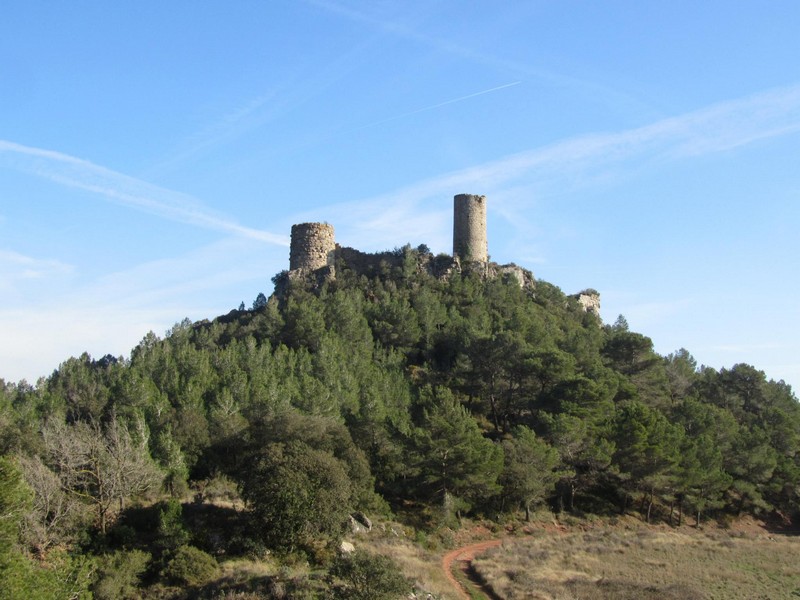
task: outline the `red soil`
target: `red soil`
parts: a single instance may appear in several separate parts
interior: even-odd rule
[[[459,569],[469,577],[469,569],[471,561],[479,554],[490,548],[499,546],[503,540],[495,539],[476,543],[464,546],[450,552],[443,557],[442,562],[442,567],[446,576],[456,592],[459,598],[466,600],[470,600],[470,597],[453,574],[452,569],[453,563],[457,561]]]

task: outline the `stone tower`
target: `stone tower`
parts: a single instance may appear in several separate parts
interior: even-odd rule
[[[290,271],[301,271],[309,273],[325,267],[333,267],[334,263],[335,244],[334,229],[332,225],[325,223],[302,223],[293,225],[291,229],[290,260]]]
[[[454,197],[454,216],[453,255],[463,261],[471,261],[488,262],[488,247],[486,229],[486,197],[481,195],[459,194]]]

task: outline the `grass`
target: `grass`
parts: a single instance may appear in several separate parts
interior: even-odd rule
[[[473,561],[473,567],[498,595],[509,600],[527,599],[534,600],[744,600],[800,597],[800,570],[796,560],[800,552],[800,538],[780,535],[750,534],[713,530],[707,533],[693,531],[650,528],[625,529],[600,527],[590,531],[556,534],[538,534],[534,537],[519,539],[487,552]]]
[[[449,598],[452,593],[450,584],[440,566],[442,550],[438,548],[427,548],[417,542],[412,534],[403,530],[403,527],[397,524],[379,524],[369,534],[358,536],[354,541],[355,545],[374,553],[381,554],[391,557],[399,567],[402,573],[412,581],[421,598],[425,598],[427,593],[431,593],[435,598]]]

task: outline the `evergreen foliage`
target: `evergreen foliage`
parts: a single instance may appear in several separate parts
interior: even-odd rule
[[[387,556],[373,555],[363,551],[357,551],[352,554],[339,557],[333,564],[330,573],[342,582],[338,585],[334,585],[332,597],[336,599],[349,600],[394,600],[407,597],[411,587],[408,581],[404,578],[395,564]]]
[[[163,338],[149,332],[126,359],[73,357],[36,385],[0,383],[0,564],[4,578],[28,589],[48,590],[54,572],[80,592],[89,566],[63,554],[57,568],[39,569],[26,554],[86,538],[85,508],[91,508],[97,529],[107,530],[131,502],[145,494],[179,497],[192,485],[223,475],[237,481],[252,527],[233,530],[276,551],[317,553],[321,545],[335,546],[352,511],[419,510],[419,516],[481,514],[547,505],[556,510],[639,511],[645,520],[681,520],[688,510],[697,520],[727,514],[770,514],[797,519],[800,505],[800,408],[791,387],[744,363],[719,371],[698,365],[685,348],[661,358],[648,337],[630,330],[623,317],[606,326],[551,284],[540,281],[528,289],[501,277],[488,280],[468,271],[437,279],[418,264],[436,260],[423,248],[404,247],[369,271],[337,264],[337,279],[320,285],[279,276],[282,293],[210,321],[177,323]],[[181,570],[195,554],[178,501],[160,503],[148,547],[173,581],[198,582],[211,575],[213,565],[199,574]],[[104,549],[104,535],[89,532],[102,559],[94,589],[124,596],[142,573],[144,554],[130,554],[130,569],[122,569],[120,549]],[[357,561],[340,565],[340,583],[360,568]],[[211,542],[191,540],[211,551]]]
[[[180,585],[198,586],[214,578],[218,571],[218,564],[214,557],[199,549],[189,545],[185,545],[178,548],[166,566],[162,574],[167,580]]]

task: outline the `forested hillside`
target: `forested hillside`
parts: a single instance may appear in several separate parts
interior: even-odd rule
[[[127,358],[83,356],[66,360],[52,375],[33,386],[0,381],[0,570],[20,588],[0,593],[4,597],[78,597],[90,588],[97,597],[127,597],[136,586],[162,584],[198,585],[213,576],[216,558],[269,551],[288,556],[302,554],[340,574],[347,570],[332,557],[350,514],[392,515],[421,527],[455,526],[461,516],[495,517],[545,506],[557,512],[590,513],[638,512],[644,520],[677,523],[753,513],[789,520],[797,516],[800,487],[800,407],[790,387],[743,363],[721,370],[700,367],[683,348],[665,357],[655,353],[650,338],[630,330],[622,316],[608,326],[554,286],[540,280],[528,289],[503,276],[487,280],[469,272],[439,279],[416,267],[424,249],[403,248],[399,265],[360,274],[339,263],[336,279],[321,286],[275,277],[283,293],[211,321],[178,323],[162,338],[150,332]],[[187,506],[214,499],[216,494],[245,506],[219,531]]]

